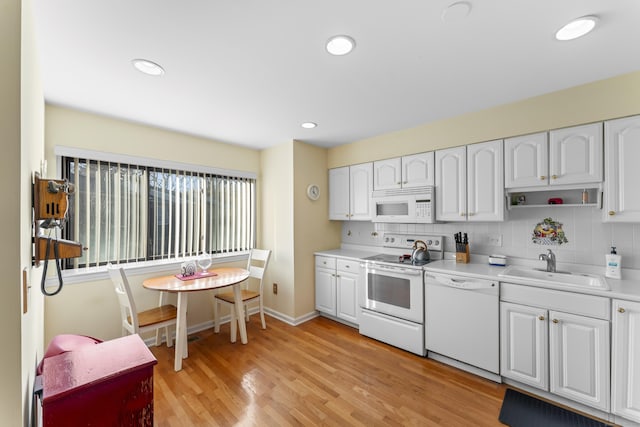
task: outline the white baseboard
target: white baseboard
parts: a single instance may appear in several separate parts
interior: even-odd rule
[[[320,314],[316,311],[311,312],[299,317],[295,318],[285,315],[269,308],[265,308],[265,315],[273,317],[292,326],[297,326],[318,316]],[[205,330],[214,328],[214,320],[209,320],[195,325],[188,326],[187,331],[188,335],[196,333]],[[151,337],[144,340],[145,344],[149,347],[155,345],[155,337]],[[220,323],[223,324],[229,323],[231,319],[230,315],[221,316]],[[259,307],[252,307],[248,309],[251,316],[259,313]],[[175,343],[175,329],[172,332],[172,337]]]

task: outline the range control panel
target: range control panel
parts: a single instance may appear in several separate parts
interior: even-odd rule
[[[443,236],[433,235],[421,235],[395,234],[385,233],[383,240],[383,246],[393,248],[412,249],[416,240],[420,240],[426,243],[428,250],[433,251],[443,251]]]

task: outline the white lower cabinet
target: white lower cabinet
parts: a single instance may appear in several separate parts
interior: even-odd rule
[[[548,341],[547,310],[533,307],[502,302],[500,306],[501,314],[501,375],[540,389],[548,390]]]
[[[359,262],[340,259],[337,259],[337,266],[336,297],[337,311],[336,316],[355,324],[358,324],[358,300],[357,295],[359,275]]]
[[[578,402],[608,412],[610,405],[609,393],[610,387],[610,350],[609,321],[554,311],[549,311],[549,332],[550,392]]]
[[[627,419],[640,423],[640,303],[621,300],[613,300],[612,327],[612,412]]]
[[[607,298],[508,284],[501,284],[501,372],[502,376],[606,412],[610,409],[610,306]]]
[[[315,306],[318,311],[334,316],[336,315],[336,272],[335,270],[336,262],[335,258],[320,256],[316,256],[315,287]]]
[[[339,318],[356,325],[359,323],[358,316],[358,291],[360,276],[360,261],[341,259],[318,255],[316,258],[316,279],[315,288],[316,301],[315,305],[317,310],[323,313]]]

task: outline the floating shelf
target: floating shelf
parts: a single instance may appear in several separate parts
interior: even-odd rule
[[[537,188],[528,189],[524,188],[514,189],[507,189],[506,196],[507,209],[516,209],[542,207],[554,207],[563,208],[575,207],[602,208],[602,191],[600,187],[597,187],[587,188],[557,189],[547,187],[543,189]],[[582,196],[583,190],[587,190],[589,203],[582,203]],[[554,198],[562,199],[563,203],[559,204],[552,204],[547,201]],[[519,198],[524,198],[523,203],[518,202]]]

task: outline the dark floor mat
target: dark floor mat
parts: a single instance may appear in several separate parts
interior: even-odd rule
[[[499,421],[511,427],[610,427],[613,424],[606,424],[541,400],[535,398],[512,389],[507,389],[503,402],[499,417]]]

